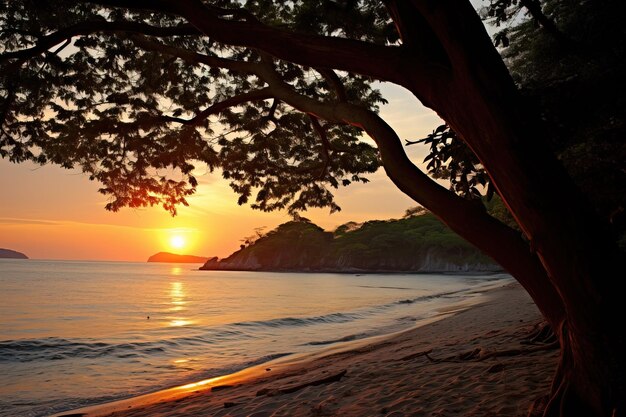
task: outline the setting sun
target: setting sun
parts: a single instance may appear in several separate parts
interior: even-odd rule
[[[185,240],[182,236],[176,235],[177,236],[173,236],[170,240],[170,245],[174,248],[179,249],[183,248],[186,244]]]
[[[184,226],[183,227],[158,229],[158,240],[154,242],[154,250],[180,254],[185,253],[189,254],[197,250],[200,242],[202,242],[202,235],[197,229]]]

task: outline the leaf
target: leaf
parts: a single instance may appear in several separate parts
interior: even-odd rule
[[[434,133],[439,133],[443,132],[448,128],[447,124],[444,124],[439,126],[435,129]]]

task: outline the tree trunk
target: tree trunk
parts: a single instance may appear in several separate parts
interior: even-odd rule
[[[530,241],[565,306],[566,318],[562,326],[557,329],[562,342],[562,359],[554,391],[555,399],[547,411],[554,413],[554,404],[559,403],[561,415],[578,415],[579,410],[587,410],[586,415],[608,416],[624,414],[625,382],[626,370],[622,353],[625,349],[624,334],[611,325],[612,320],[626,316],[619,280],[626,276],[620,254],[607,228],[576,189],[556,158],[549,153],[537,117],[525,109],[507,70],[485,31],[482,23],[468,2],[453,0],[427,1],[413,0],[412,4],[425,18],[453,64],[450,79],[445,91],[438,91],[425,99],[473,150],[487,171],[505,203]],[[420,90],[407,81],[406,86],[420,99]],[[533,298],[540,307],[544,300]]]

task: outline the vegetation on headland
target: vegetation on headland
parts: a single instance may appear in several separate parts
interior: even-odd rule
[[[20,252],[8,249],[2,248],[0,248],[0,258],[15,259],[30,259],[26,255]]]
[[[323,271],[343,272],[360,271],[446,272],[461,271],[493,271],[502,269],[496,263],[455,234],[432,214],[427,213],[396,220],[375,220],[359,224],[352,222],[340,226],[333,232],[326,231],[306,219],[300,218],[283,224],[242,248],[223,260],[211,259],[200,269],[263,270]]]
[[[154,262],[177,263],[202,263],[206,262],[208,258],[199,256],[189,255],[176,254],[165,252],[160,252],[154,255],[153,255],[148,258],[147,262]]]

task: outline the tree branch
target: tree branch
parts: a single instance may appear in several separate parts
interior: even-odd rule
[[[406,194],[437,215],[454,231],[471,243],[486,252],[515,277],[533,297],[540,296],[553,301],[539,307],[550,308],[554,311],[541,311],[555,326],[565,313],[559,296],[547,278],[539,279],[547,275],[538,257],[530,251],[527,243],[523,241],[519,233],[487,214],[483,206],[460,197],[436,183],[414,165],[405,154],[399,139],[393,130],[375,114],[369,113],[361,116],[361,122],[366,131],[376,142],[380,150],[384,168],[392,181]]]
[[[161,121],[174,122],[187,125],[197,126],[204,120],[211,115],[218,113],[228,108],[242,104],[246,102],[263,100],[271,98],[273,97],[270,88],[263,88],[263,89],[252,91],[232,97],[212,105],[203,110],[191,119],[186,119],[164,115],[160,116]]]
[[[348,123],[361,128],[373,138],[378,146],[386,174],[401,191],[437,215],[454,231],[471,243],[486,252],[515,277],[522,284],[532,297],[541,297],[552,301],[539,306],[545,317],[549,319],[551,325],[557,326],[564,314],[562,301],[547,277],[539,258],[531,252],[528,245],[521,237],[519,233],[489,215],[481,204],[463,198],[448,190],[427,176],[409,160],[395,131],[381,118],[375,113],[357,105],[345,102],[332,104],[318,101],[297,93],[263,60],[260,66],[260,75],[269,85],[276,97],[297,109],[328,121]]]
[[[330,155],[329,150],[331,145],[326,134],[326,132],[316,116],[309,114],[309,117],[312,125],[317,134],[319,135],[322,143],[322,147],[324,160],[324,164],[320,173],[319,178],[323,179],[327,171],[328,166],[330,162]]]
[[[145,50],[161,53],[177,57],[189,63],[196,64],[201,63],[213,67],[217,67],[240,72],[254,72],[256,67],[254,63],[233,60],[219,57],[206,55],[180,48],[167,45],[151,40],[144,36],[135,34],[128,37],[138,46]]]
[[[564,47],[571,48],[575,45],[574,41],[570,38],[557,27],[554,21],[544,14],[540,2],[537,0],[520,0],[520,4],[526,8],[538,24]]]
[[[272,121],[275,125],[277,124],[277,120],[275,116],[274,115],[279,103],[279,100],[275,99],[274,99],[270,108],[267,115],[263,117],[267,120]]]
[[[16,60],[23,61],[38,55],[63,42],[68,40],[75,36],[87,35],[99,32],[130,32],[141,33],[146,35],[162,37],[190,35],[199,35],[200,33],[197,29],[190,25],[184,25],[172,27],[159,27],[137,22],[111,22],[102,20],[81,22],[76,24],[41,37],[35,46],[25,49],[17,51],[9,52],[0,55],[0,62],[16,59]]]
[[[192,0],[175,2],[140,0],[136,1],[124,0],[83,0],[87,2],[108,6],[150,10],[166,13],[174,13],[184,18],[206,35],[223,44],[253,48],[264,51],[278,58],[287,60],[304,66],[332,68],[361,74],[403,85],[408,77],[420,80],[423,89],[430,89],[432,84],[442,78],[441,68],[436,63],[436,59],[417,50],[400,46],[384,46],[358,40],[293,32],[271,27],[257,21],[238,21],[220,18],[224,13],[217,13],[199,0]]]
[[[331,88],[333,88],[338,99],[338,100],[343,102],[347,101],[347,96],[345,88],[339,77],[333,70],[326,68],[315,68],[325,79]]]

